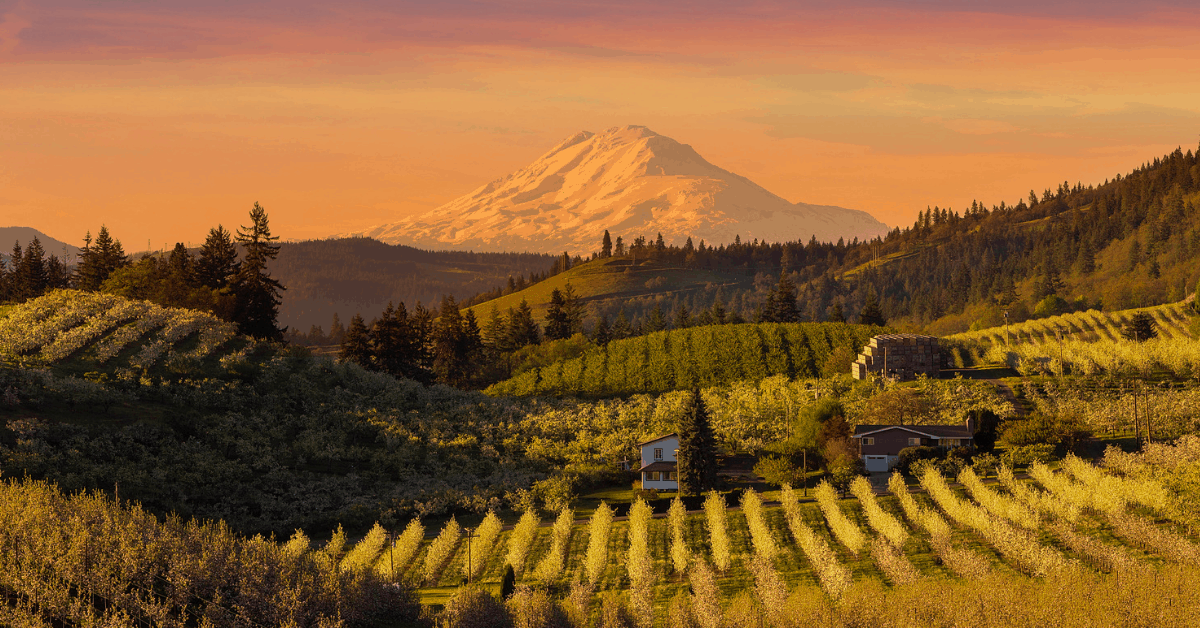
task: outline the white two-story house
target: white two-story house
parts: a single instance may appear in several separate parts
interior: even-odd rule
[[[680,443],[677,434],[673,433],[644,442],[639,445],[641,452],[641,466],[640,470],[643,489],[669,490],[674,491],[678,490],[676,463],[676,454]]]

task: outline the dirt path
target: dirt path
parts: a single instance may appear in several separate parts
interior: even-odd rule
[[[987,379],[986,381],[996,387],[998,393],[1014,407],[1018,417],[1024,417],[1028,414],[1029,410],[1025,403],[1018,400],[1012,388],[1005,382],[999,379]]]

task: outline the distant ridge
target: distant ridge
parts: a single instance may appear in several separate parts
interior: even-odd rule
[[[585,254],[598,249],[604,229],[629,241],[640,235],[652,240],[660,231],[667,243],[682,244],[688,237],[716,244],[733,242],[735,237],[772,241],[866,239],[887,234],[887,227],[866,212],[838,207],[789,202],[741,176],[708,163],[693,148],[641,126],[623,126],[598,134],[584,131],[567,138],[532,164],[422,215],[368,229],[360,234],[393,244],[476,251],[524,251]]]
[[[19,226],[11,226],[9,227],[0,227],[0,255],[10,258],[12,249],[14,243],[19,242],[23,250],[36,237],[48,255],[52,254],[63,258],[64,246],[72,262],[76,261],[80,252],[79,248],[56,239],[34,228]]]

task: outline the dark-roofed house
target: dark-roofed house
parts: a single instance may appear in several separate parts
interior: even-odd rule
[[[908,447],[925,446],[934,446],[952,449],[956,447],[973,445],[974,427],[973,423],[969,418],[963,425],[857,425],[853,437],[859,444],[859,451],[868,472],[887,472],[894,466],[901,450]]]
[[[642,489],[672,490],[678,490],[678,485],[676,471],[676,454],[679,444],[678,434],[672,433],[640,443],[641,457],[641,469]]]

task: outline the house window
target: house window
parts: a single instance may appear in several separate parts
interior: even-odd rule
[[[659,472],[655,471],[647,472],[647,481],[659,481]]]
[[[909,437],[908,440],[908,446],[921,446],[921,437]]]
[[[960,439],[944,439],[944,445],[948,447],[956,447],[960,446]]]
[[[654,451],[654,459],[657,460],[662,460],[663,458],[663,449],[661,448],[655,448]]]
[[[867,446],[873,446],[874,444],[874,438],[872,437],[864,437],[863,440],[863,444]]]
[[[667,472],[667,477],[666,479],[670,481],[675,481],[677,480],[677,476],[676,472]]]

